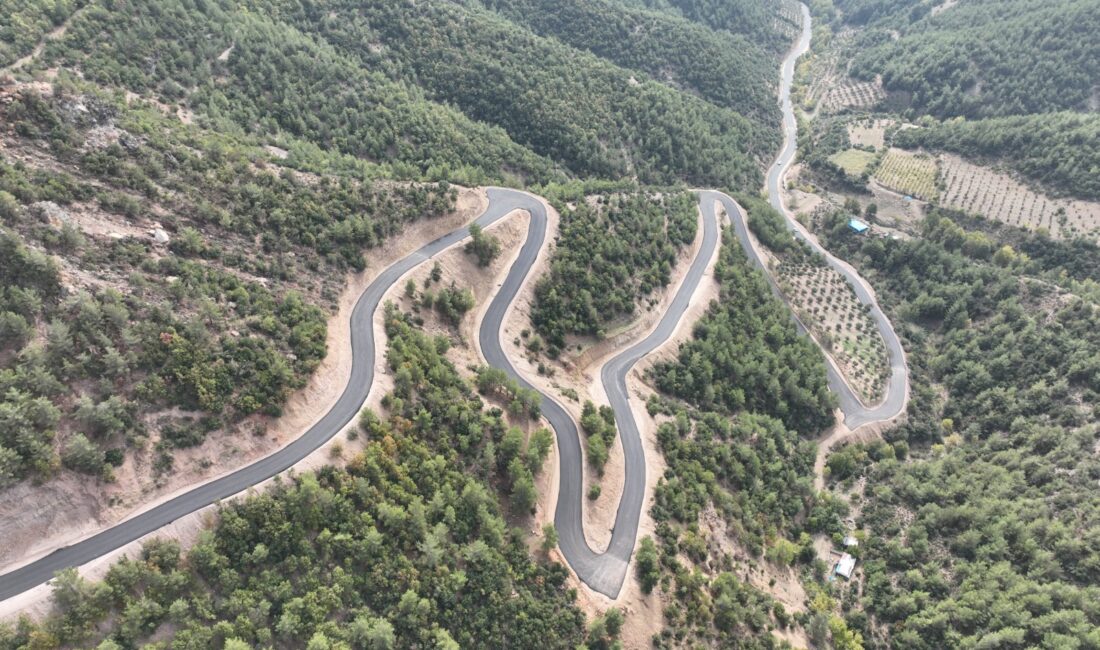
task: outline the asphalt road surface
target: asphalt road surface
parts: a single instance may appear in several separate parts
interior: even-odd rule
[[[385,269],[368,287],[358,300],[351,315],[352,366],[350,379],[339,399],[329,412],[301,436],[272,454],[231,473],[200,486],[98,533],[0,576],[0,600],[4,600],[49,580],[58,570],[84,564],[212,503],[239,493],[289,468],[326,442],[357,415],[373,383],[376,351],[373,333],[373,316],[390,286],[415,266],[468,236],[468,229],[463,226],[429,243]],[[489,189],[489,208],[475,221],[484,227],[490,225],[516,208],[529,206],[534,201],[526,194],[509,190]],[[537,238],[540,245],[545,233],[545,214],[541,228],[532,228],[515,267],[531,268],[538,250],[531,240]],[[511,301],[518,286],[512,288]]]
[[[350,380],[335,405],[321,420],[289,445],[254,463],[198,487],[94,535],[0,576],[0,601],[50,580],[57,571],[89,562],[212,503],[227,498],[288,469],[343,429],[358,413],[373,383],[376,351],[373,333],[373,316],[388,289],[413,267],[469,236],[465,226],[431,242],[384,270],[368,287],[355,304],[351,318],[352,368]],[[645,461],[638,428],[630,409],[625,376],[637,361],[669,337],[682,317],[720,239],[713,216],[704,219],[703,244],[670,306],[654,330],[647,337],[606,363],[602,378],[617,419],[625,453],[625,486],[616,517],[616,525],[607,552],[596,554],[585,543],[582,514],[583,462],[577,425],[559,404],[543,394],[542,410],[557,435],[561,476],[555,524],[559,532],[561,552],[583,581],[597,591],[614,598],[621,589],[635,541],[645,488]],[[525,387],[534,388],[520,377],[501,348],[500,339],[504,317],[534,263],[546,237],[547,216],[543,204],[532,195],[510,189],[488,188],[489,206],[476,222],[486,227],[518,208],[529,212],[532,218],[526,239],[504,282],[487,309],[478,337],[488,363],[504,370]]]
[[[890,375],[884,399],[875,405],[864,405],[845,381],[828,355],[827,371],[830,388],[837,394],[845,425],[850,429],[873,422],[888,420],[900,414],[905,407],[908,390],[908,374],[904,351],[894,328],[864,283],[850,266],[839,261],[806,234],[783,204],[780,193],[780,185],[793,161],[797,150],[797,125],[790,96],[795,65],[798,58],[808,50],[812,33],[811,16],[805,4],[801,4],[803,27],[799,40],[788,54],[781,67],[780,100],[783,118],[784,144],[774,164],[770,167],[767,178],[767,189],[771,205],[784,216],[793,234],[823,256],[829,265],[840,273],[854,290],[860,303],[867,306],[887,349],[890,362]],[[775,281],[748,242],[743,211],[728,196],[712,193],[714,199],[723,202],[744,249],[751,260],[764,271],[774,291],[779,294]],[[805,332],[804,326],[799,322],[798,327]]]
[[[613,598],[617,596],[622,586],[636,539],[646,484],[644,452],[637,423],[630,408],[626,377],[636,362],[669,338],[681,320],[719,242],[719,231],[713,214],[704,212],[702,245],[669,306],[658,323],[646,337],[609,360],[602,369],[601,380],[615,416],[624,451],[625,481],[610,542],[606,551],[599,555],[590,549],[584,536],[582,512],[584,462],[576,423],[560,404],[543,393],[541,409],[555,432],[558,446],[560,478],[554,524],[559,536],[559,547],[566,560],[582,581],[594,590]],[[520,261],[536,256],[545,234],[546,215],[543,204],[531,196],[522,207],[531,213],[532,221],[529,231],[538,234],[528,238],[499,292],[489,305],[479,332],[480,346],[488,364],[502,369],[523,387],[534,388],[517,373],[502,348],[500,340],[504,315],[532,265]]]
[[[743,211],[731,198],[718,192],[700,192],[704,228],[702,246],[665,314],[650,334],[606,363],[600,376],[615,415],[625,454],[625,483],[608,549],[600,555],[589,549],[583,531],[583,459],[577,425],[559,403],[543,394],[542,411],[555,431],[560,457],[560,484],[555,519],[562,554],[583,582],[608,597],[616,597],[621,589],[635,543],[645,491],[645,460],[638,427],[630,407],[625,378],[635,363],[670,337],[689,305],[719,239],[715,208],[722,202],[750,259],[764,267],[748,241]],[[373,383],[376,350],[373,335],[373,316],[388,288],[410,269],[468,236],[465,226],[433,241],[385,269],[359,298],[351,316],[352,370],[350,380],[333,408],[303,435],[267,457],[196,488],[85,539],[0,576],[0,601],[47,581],[60,569],[82,565],[210,504],[238,493],[286,470],[330,439],[357,415]],[[795,153],[797,127],[789,98],[795,60],[808,48],[811,33],[809,11],[803,4],[804,26],[802,36],[783,64],[781,83],[785,145],[768,175],[768,189],[773,205],[785,216],[793,233],[816,250],[851,283],[862,303],[868,305],[890,353],[892,373],[885,400],[876,406],[865,408],[830,362],[828,383],[836,393],[850,429],[869,422],[888,419],[901,412],[908,388],[904,354],[893,328],[856,274],[804,235],[780,201],[778,186]],[[489,207],[475,222],[486,227],[516,209],[526,210],[532,216],[527,238],[498,293],[488,307],[479,332],[480,345],[488,363],[502,369],[521,384],[533,389],[515,370],[499,343],[504,318],[536,259],[546,237],[546,213],[543,204],[530,194],[502,188],[489,188]],[[774,278],[763,269],[774,290],[778,291]]]

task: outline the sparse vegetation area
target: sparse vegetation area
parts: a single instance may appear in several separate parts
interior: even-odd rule
[[[844,79],[832,84],[821,102],[821,106],[824,111],[835,113],[850,109],[871,109],[886,97],[880,80],[864,81],[859,81],[851,79]]]
[[[120,455],[143,453],[159,476],[171,470],[174,449],[201,445],[208,436],[226,435],[252,414],[278,415],[290,392],[304,383],[326,353],[326,316],[344,271],[365,266],[364,251],[410,220],[449,209],[455,196],[447,185],[388,186],[323,177],[307,182],[287,170],[262,169],[248,162],[249,145],[180,125],[150,109],[130,108],[106,96],[60,83],[51,96],[24,89],[6,95],[0,113],[14,131],[1,136],[7,150],[0,162],[0,204],[5,274],[0,310],[1,406],[11,411],[0,447],[5,458],[0,485],[26,477],[49,478],[63,467],[111,480]]]

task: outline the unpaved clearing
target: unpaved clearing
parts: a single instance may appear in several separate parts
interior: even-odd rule
[[[886,129],[894,124],[894,120],[882,119],[867,119],[854,122],[847,125],[849,140],[853,147],[874,147],[877,151],[885,147],[885,135]]]
[[[350,312],[360,294],[381,269],[427,242],[469,222],[488,205],[484,191],[461,189],[455,211],[445,216],[419,221],[368,254],[368,269],[362,273],[349,275],[335,315],[329,320],[326,356],[305,387],[291,396],[280,418],[256,416],[240,424],[237,435],[209,436],[203,445],[177,453],[174,470],[159,487],[143,465],[152,462],[152,453],[137,454],[116,471],[116,483],[99,485],[84,478],[65,476],[38,486],[26,481],[9,489],[0,505],[0,539],[6,540],[0,551],[0,571],[9,570],[57,547],[71,543],[273,451],[317,421],[338,398],[350,374]]]

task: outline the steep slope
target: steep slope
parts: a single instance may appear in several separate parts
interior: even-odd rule
[[[881,9],[875,11],[862,0],[842,0],[837,3],[847,21],[857,24],[869,22],[870,30],[860,39],[852,73],[863,79],[881,73],[886,89],[912,93],[912,105],[922,112],[941,117],[964,116],[973,118],[1040,113],[1062,110],[1087,110],[1100,81],[1100,45],[1093,36],[1100,28],[1100,8],[1088,0],[1060,0],[1038,3],[1021,0],[963,0],[935,13],[932,9],[939,3],[902,1],[873,4]],[[885,30],[897,30],[898,39],[888,38]]]

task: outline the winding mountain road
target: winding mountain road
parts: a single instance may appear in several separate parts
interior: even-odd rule
[[[902,413],[906,407],[909,390],[909,379],[904,349],[889,319],[885,316],[869,286],[850,265],[836,258],[821,246],[797,221],[783,203],[780,189],[797,153],[797,126],[791,96],[794,72],[797,60],[809,50],[812,33],[812,22],[808,7],[800,2],[803,19],[803,28],[799,39],[782,63],[779,98],[783,117],[784,144],[767,175],[767,190],[771,204],[784,218],[793,235],[823,257],[828,265],[841,274],[852,288],[861,304],[867,306],[887,349],[890,363],[890,374],[884,397],[877,405],[865,405],[842,375],[831,357],[826,353],[829,386],[838,397],[839,406],[844,416],[844,423],[850,431],[867,424],[891,420]],[[737,235],[749,259],[764,272],[774,292],[782,297],[775,279],[763,263],[757,250],[752,246],[747,230],[744,211],[727,195],[711,192],[711,197],[724,205]],[[807,328],[795,317],[799,330],[805,333]]]
[[[559,547],[564,557],[582,581],[597,592],[615,598],[622,587],[636,539],[645,492],[646,464],[639,430],[630,407],[626,381],[628,373],[640,359],[657,348],[672,335],[687,309],[719,242],[720,235],[714,215],[703,212],[702,243],[668,308],[647,336],[609,360],[602,368],[601,380],[616,419],[624,452],[625,478],[611,539],[606,550],[598,555],[588,546],[583,529],[583,458],[577,424],[559,403],[544,394],[540,409],[555,431],[558,446],[560,479],[554,524],[559,536]],[[500,337],[506,312],[530,269],[530,265],[517,262],[510,271],[498,294],[489,305],[479,332],[479,342],[487,363],[501,369],[525,388],[535,388],[517,372],[501,346]],[[537,233],[538,241],[530,235],[520,252],[520,260],[538,252],[546,229],[546,215],[544,205],[532,196],[521,206],[531,214],[530,232]],[[491,203],[495,203],[494,190],[490,190]]]
[[[542,412],[555,431],[560,457],[560,484],[555,519],[562,554],[581,580],[596,591],[613,598],[621,591],[637,535],[646,484],[644,452],[638,427],[630,407],[626,379],[633,365],[668,339],[684,315],[719,242],[716,206],[723,205],[749,258],[762,269],[777,294],[779,289],[750,241],[743,211],[728,195],[705,190],[699,193],[703,227],[702,245],[667,310],[648,335],[604,364],[600,377],[615,415],[624,451],[625,482],[608,550],[597,554],[587,544],[583,529],[583,457],[577,424],[559,403],[543,393]],[[352,367],[349,382],[333,408],[299,438],[265,458],[198,487],[98,533],[0,576],[0,602],[49,580],[58,570],[85,564],[212,503],[237,494],[289,468],[330,439],[357,415],[373,383],[376,351],[372,319],[388,289],[412,268],[468,237],[468,227],[445,234],[383,270],[358,299],[351,316]],[[865,407],[829,360],[829,384],[837,394],[849,428],[894,417],[903,410],[909,385],[901,343],[866,285],[848,265],[834,258],[799,226],[781,204],[779,186],[794,157],[797,127],[789,97],[795,62],[808,47],[811,33],[809,11],[803,4],[804,26],[802,36],[783,64],[780,97],[783,106],[785,145],[767,177],[772,204],[785,216],[792,232],[822,255],[853,286],[861,303],[868,305],[890,352],[892,374],[885,399],[877,406]],[[527,193],[501,188],[488,188],[489,207],[475,222],[485,228],[517,209],[529,212],[531,220],[526,241],[484,316],[478,338],[487,363],[501,369],[525,387],[534,388],[515,369],[502,348],[500,338],[508,307],[515,299],[545,243],[548,216],[543,202]]]
[[[316,423],[302,435],[281,449],[253,463],[191,490],[89,537],[0,576],[0,602],[49,580],[58,570],[84,564],[131,542],[205,506],[237,494],[286,470],[328,441],[357,415],[373,383],[376,351],[373,330],[373,317],[388,289],[406,273],[424,261],[466,238],[469,228],[462,227],[434,240],[383,270],[359,297],[351,314],[351,336],[352,366],[349,381],[335,405]],[[514,210],[536,203],[529,195],[511,190],[489,189],[489,207],[475,222],[486,228]],[[545,235],[545,212],[541,228],[533,227],[513,269],[529,269],[538,254],[538,245],[530,246],[535,237],[540,244]],[[502,291],[500,297],[514,298],[515,287],[511,296]]]

